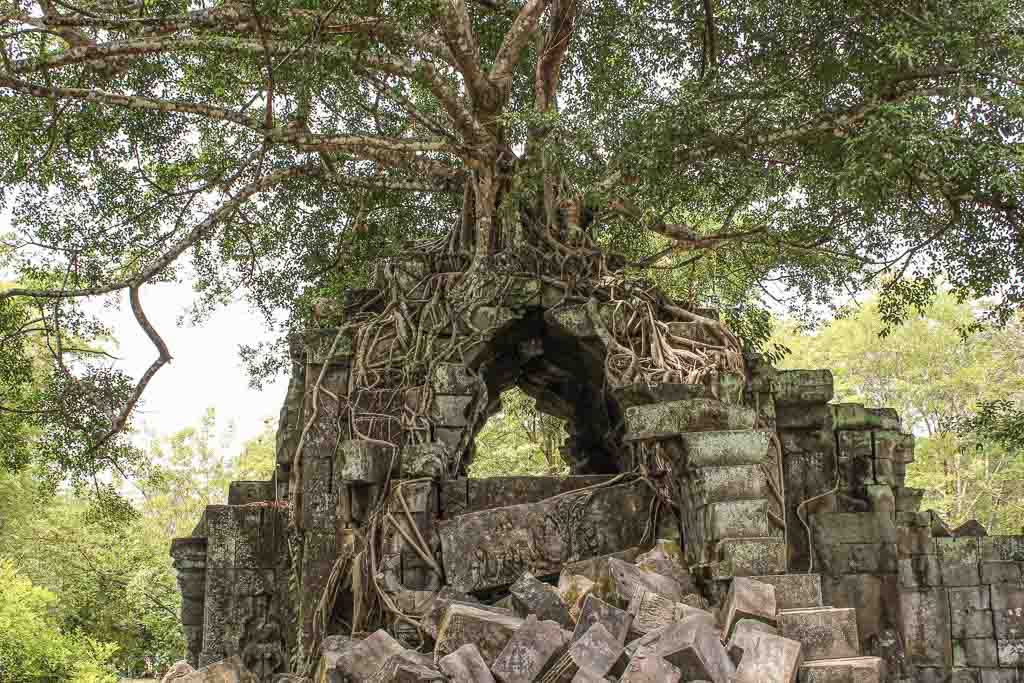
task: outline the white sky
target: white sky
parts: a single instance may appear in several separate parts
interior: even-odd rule
[[[168,435],[184,427],[197,424],[208,406],[216,408],[219,428],[231,421],[237,423],[234,437],[228,449],[231,455],[237,452],[241,443],[262,431],[265,419],[271,418],[274,425],[287,388],[287,377],[282,375],[259,391],[249,388],[247,375],[239,360],[238,345],[271,338],[262,318],[250,311],[245,303],[240,300],[215,312],[202,326],[178,325],[177,321],[190,305],[194,296],[189,283],[149,285],[140,290],[140,298],[149,319],[168,345],[173,360],[161,369],[150,383],[143,397],[144,406],[137,414],[136,422],[139,428],[160,435]],[[136,322],[129,306],[127,292],[122,292],[120,311],[112,319],[108,311],[102,320],[111,326],[120,343],[116,355],[123,361],[118,365],[137,379],[156,356],[156,351]]]

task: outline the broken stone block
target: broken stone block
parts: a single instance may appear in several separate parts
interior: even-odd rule
[[[679,621],[692,614],[705,611],[700,608],[675,601],[655,593],[642,591],[634,595],[627,610],[633,617],[631,628],[634,633],[645,634],[667,625],[675,621]],[[710,613],[704,612],[710,617]]]
[[[641,482],[576,493],[571,493],[537,502],[471,513],[438,523],[437,530],[442,544],[445,575],[453,589],[469,592],[504,586],[512,583],[527,571],[537,576],[558,574],[566,564],[586,558],[604,555],[631,547],[644,534],[653,493]]]
[[[578,620],[586,596],[590,594],[595,586],[595,582],[584,576],[563,571],[559,578],[558,592],[564,602],[568,605],[570,616],[574,622]]]
[[[573,635],[573,641],[578,640],[590,630],[594,625],[599,623],[621,643],[624,643],[632,623],[633,617],[626,611],[613,606],[591,594],[587,596]]]
[[[641,570],[662,575],[672,579],[678,583],[684,591],[692,591],[692,579],[686,566],[682,550],[679,543],[673,540],[659,539],[651,549],[637,557],[635,563]]]
[[[620,679],[620,683],[679,683],[682,675],[680,670],[663,658],[653,655],[648,656],[645,652],[638,652],[631,659],[623,675]]]
[[[607,630],[603,624],[596,623],[584,635],[573,643],[569,649],[541,679],[541,683],[587,683],[591,681],[600,682],[604,681],[604,676],[615,666],[623,652],[622,643]]]
[[[370,681],[382,670],[389,659],[393,656],[404,652],[405,648],[389,634],[383,630],[378,630],[342,653],[338,658],[336,666],[337,671],[357,682]]]
[[[778,610],[820,607],[823,605],[822,598],[821,576],[817,574],[782,574],[780,575],[766,575],[749,577],[756,581],[773,585],[775,589],[776,606]]]
[[[745,650],[750,649],[761,633],[767,633],[778,636],[778,629],[771,625],[752,619],[741,619],[736,623],[727,645],[727,650],[734,663],[739,663]]]
[[[335,672],[340,658],[360,642],[347,636],[333,635],[324,638],[320,647],[320,658],[315,677],[315,681],[327,681],[331,680],[330,672]]]
[[[732,582],[724,606],[723,612],[721,636],[723,640],[728,640],[735,624],[741,619],[753,619],[774,625],[776,621],[776,606],[775,589],[773,585],[738,576]]]
[[[259,677],[246,669],[239,656],[235,656],[216,662],[177,679],[181,683],[259,683]]]
[[[484,660],[489,666],[506,646],[512,635],[524,623],[521,618],[493,613],[472,605],[453,603],[447,609],[439,627],[435,648],[435,657],[440,658],[453,652],[466,643],[475,644]]]
[[[534,616],[529,616],[520,628],[516,631],[492,666],[492,672],[501,683],[531,683],[555,660],[563,654],[571,642],[573,634],[562,629],[559,624],[553,621],[540,621]]]
[[[337,463],[340,467],[340,480],[347,483],[364,485],[384,482],[389,475],[393,462],[397,462],[392,448],[362,440],[345,440],[338,445]]]
[[[860,653],[856,614],[856,610],[852,608],[824,608],[793,610],[785,610],[778,613],[778,625],[781,636],[801,642],[803,648],[803,656],[806,661],[857,657]]]
[[[722,542],[720,546],[720,563],[715,567],[714,578],[728,578],[736,576],[752,576],[786,572],[787,545],[784,539],[770,539],[732,539]]]
[[[434,665],[432,657],[415,651],[407,650],[389,658],[374,681],[388,681],[392,683],[425,683],[446,681],[445,677]]]
[[[466,643],[451,653],[441,658],[438,662],[440,670],[449,677],[453,683],[494,683],[494,678],[476,646],[471,643]]]
[[[497,605],[493,606],[482,604],[477,600],[467,594],[456,591],[444,585],[425,608],[420,623],[424,630],[436,640],[440,624],[449,605],[455,603],[470,605],[497,614],[508,616],[515,616],[513,611]]]
[[[744,650],[738,667],[730,683],[795,683],[802,660],[801,643],[790,639],[762,632],[757,634]]]
[[[702,398],[659,403],[632,407],[625,410],[626,440],[650,439],[677,435],[689,432],[721,430],[752,430],[756,420],[756,413],[751,409],[742,406],[726,404],[712,399]]]
[[[799,677],[800,683],[882,683],[886,680],[884,661],[878,657],[853,657],[853,658],[804,662],[800,668]],[[1004,680],[1009,682],[1014,678],[992,678],[991,683],[999,683]],[[941,676],[938,680],[945,680],[945,673]],[[985,679],[985,683],[989,683],[989,679]]]
[[[439,479],[444,475],[448,456],[448,448],[444,443],[438,442],[417,444],[408,444],[402,447],[400,465],[402,478],[406,479],[425,478]]]
[[[519,616],[535,615],[538,619],[555,621],[564,628],[572,628],[573,624],[567,604],[563,601],[558,591],[553,587],[537,579],[529,573],[525,573],[509,590],[514,608]]]
[[[641,592],[652,592],[663,596],[675,602],[682,599],[684,592],[679,583],[668,577],[655,573],[645,571],[634,565],[611,557],[608,564],[611,575],[615,583],[615,590],[619,598],[626,605],[632,600],[634,595]]]
[[[733,430],[731,431],[711,431],[683,434],[679,437],[685,454],[687,467],[695,468],[717,466],[727,466],[765,464],[770,463],[771,434],[765,431]]]
[[[639,639],[631,647],[635,654],[643,651],[664,658],[680,670],[684,681],[709,681],[713,683],[727,683],[735,671],[735,667],[721,642],[713,619],[703,614],[692,614],[684,619],[657,630]]]
[[[704,508],[705,530],[705,540],[711,542],[727,539],[761,538],[769,536],[767,499],[741,500],[711,503]]]

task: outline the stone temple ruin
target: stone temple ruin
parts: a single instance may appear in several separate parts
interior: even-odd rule
[[[233,667],[262,682],[297,673],[321,681],[659,681],[871,683],[886,681],[1010,683],[1024,666],[1024,536],[987,536],[979,529],[948,530],[933,513],[919,511],[921,491],[903,486],[915,444],[893,411],[833,403],[832,377],[827,370],[777,371],[742,348],[713,314],[670,301],[649,283],[620,281],[597,269],[579,280],[496,260],[483,269],[427,250],[380,264],[376,288],[352,291],[317,311],[322,327],[292,340],[292,375],[278,433],[276,475],[270,482],[233,482],[226,505],[209,506],[191,537],[176,539],[171,548],[183,597],[182,620],[191,665],[223,673]],[[535,397],[539,409],[567,420],[563,457],[571,465],[571,477],[466,478],[475,435],[512,385]]]

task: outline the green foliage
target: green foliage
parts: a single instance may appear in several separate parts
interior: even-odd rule
[[[564,421],[537,410],[534,400],[516,387],[504,392],[501,397],[501,407],[498,413],[491,417],[476,436],[474,457],[469,469],[469,477],[511,476],[516,475],[547,476],[568,474],[568,467],[561,458],[559,449],[565,436]]]
[[[879,297],[873,297],[845,316],[810,334],[791,321],[783,321],[776,337],[793,350],[780,368],[827,368],[833,371],[837,401],[850,401],[895,408],[903,418],[904,428],[917,434],[915,460],[907,469],[907,485],[925,489],[924,507],[940,511],[954,526],[974,517],[994,532],[1017,533],[1024,522],[1024,492],[1019,485],[1024,476],[1024,452],[1021,448],[1020,414],[1012,406],[1024,396],[1024,377],[1021,373],[1024,325],[1018,317],[999,329],[975,325],[988,314],[985,305],[958,302],[952,294],[941,291],[931,303],[923,306],[919,315],[897,324],[887,320]]]
[[[30,583],[37,595],[46,595],[47,640],[54,631],[73,644],[93,644],[103,666],[122,675],[143,675],[149,666],[158,672],[183,656],[184,643],[179,624],[180,597],[168,549],[171,538],[190,535],[206,505],[224,503],[229,480],[265,477],[274,464],[269,428],[245,444],[238,459],[225,458],[222,447],[231,438],[231,428],[219,427],[213,409],[206,411],[195,427],[188,427],[163,439],[152,439],[145,452],[154,464],[146,478],[115,484],[118,490],[138,488],[138,495],[127,495],[135,504],[131,518],[97,516],[94,502],[77,497],[72,489],[52,494],[28,468],[15,475],[0,472],[0,562],[17,569],[22,588]],[[10,612],[14,632],[34,633],[38,630],[33,610]],[[84,645],[75,645],[74,656],[83,662]],[[18,647],[45,647],[40,643],[18,641]],[[0,683],[10,680],[52,680],[44,678],[6,679],[0,676]],[[0,623],[0,652],[5,647]],[[0,601],[6,598],[0,585]]]
[[[52,613],[56,597],[53,593],[36,586],[16,569],[12,561],[0,558],[0,680],[4,683],[27,683],[35,681],[69,681],[75,683],[116,683],[117,679],[110,661],[118,649],[115,645],[98,641],[80,633],[63,631]]]
[[[321,3],[308,0],[197,3],[168,0],[123,4],[86,0],[57,6],[38,0],[0,0],[3,59],[0,76],[0,202],[12,215],[0,258],[28,292],[0,299],[0,340],[17,339],[26,322],[45,312],[49,337],[94,339],[102,333],[81,299],[111,303],[119,291],[184,277],[186,258],[198,296],[193,313],[197,320],[240,291],[280,334],[277,342],[241,348],[256,383],[288,365],[283,333],[308,324],[314,298],[373,283],[372,259],[409,252],[411,241],[494,228],[497,245],[512,239],[522,215],[543,216],[551,238],[558,206],[583,202],[592,221],[587,228],[601,248],[624,253],[632,273],[658,281],[688,303],[717,308],[751,345],[776,357],[763,307],[776,299],[805,318],[895,274],[879,290],[881,318],[891,325],[932,298],[931,281],[941,273],[958,296],[994,296],[991,317],[1006,322],[1023,301],[1019,140],[1024,132],[1024,15],[1009,0],[966,0],[942,3],[766,0],[717,4],[669,0],[544,2],[530,22],[516,19],[523,3],[485,0]],[[22,464],[27,456],[18,435],[28,428],[44,435],[42,457],[59,476],[80,474],[131,455],[120,438],[92,448],[132,393],[130,378],[87,359],[29,382],[22,350],[0,350],[0,427],[5,461]],[[28,402],[33,418],[9,412]]]

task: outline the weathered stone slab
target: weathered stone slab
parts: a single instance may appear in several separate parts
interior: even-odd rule
[[[615,583],[615,590],[622,602],[629,603],[637,593],[650,592],[661,595],[675,602],[680,601],[684,593],[682,586],[673,579],[653,572],[646,571],[633,564],[614,558],[609,558],[609,570]]]
[[[635,564],[642,570],[666,576],[676,581],[687,592],[692,592],[692,579],[686,566],[682,549],[678,540],[658,539],[653,547],[648,551],[636,557]]]
[[[733,466],[722,466],[704,467],[693,469],[689,479],[690,490],[696,505],[725,501],[760,499],[766,498],[772,494],[769,484],[766,469],[760,465],[737,465]]]
[[[721,637],[723,641],[728,640],[735,623],[742,619],[752,619],[771,624],[776,624],[776,606],[775,589],[773,585],[742,577],[738,577],[733,580],[729,589],[722,614],[722,622]]]
[[[678,683],[681,679],[682,674],[680,670],[666,660],[655,655],[648,655],[644,650],[634,655],[620,680],[620,683]]]
[[[613,668],[621,656],[623,649],[622,641],[611,634],[600,622],[592,626],[585,634],[571,645],[567,654],[572,660],[580,672],[585,672],[587,676],[595,677],[600,681]]]
[[[363,440],[352,439],[341,442],[338,447],[337,465],[340,469],[339,476],[342,482],[363,485],[382,483],[386,480],[390,472],[392,465],[397,463],[397,456],[392,448]]]
[[[728,430],[687,433],[679,436],[686,458],[686,463],[688,467],[735,466],[767,463],[770,459],[771,436],[769,432],[748,430]]]
[[[441,622],[435,646],[435,657],[440,658],[455,651],[467,643],[475,643],[488,667],[502,651],[515,631],[522,625],[523,620],[517,617],[497,614],[471,605],[455,603],[449,605]]]
[[[468,514],[437,524],[443,550],[445,572],[449,585],[458,590],[469,592],[508,585],[526,571],[538,576],[558,574],[565,564],[629,548],[643,536],[649,514],[651,493],[646,485],[635,483],[564,495],[543,501]]]
[[[709,681],[713,683],[727,683],[736,670],[720,640],[713,620],[704,615],[696,614],[651,633],[636,641],[635,654],[644,651],[663,658],[681,670],[683,681]]]
[[[800,642],[763,632],[756,634],[744,649],[741,659],[731,683],[795,683],[802,660],[802,647]]]
[[[432,657],[410,650],[406,650],[389,658],[374,681],[388,681],[394,683],[447,683],[448,679],[434,665]],[[304,678],[301,683],[306,683]]]
[[[662,438],[689,432],[729,430],[752,430],[756,421],[756,413],[751,409],[741,406],[727,404],[711,399],[692,399],[682,401],[668,402],[633,407],[625,410],[626,441]]]
[[[775,402],[783,404],[827,403],[833,399],[834,385],[832,373],[828,370],[781,370],[776,373],[775,384]]]
[[[633,617],[629,612],[615,607],[591,594],[586,598],[573,634],[573,641],[577,640],[587,633],[596,624],[601,623],[609,633],[617,639],[620,643],[624,642],[632,623]]]
[[[338,657],[336,668],[341,673],[357,682],[370,681],[374,679],[392,656],[402,653],[405,649],[389,634],[383,630],[378,630],[343,653]]]
[[[491,670],[500,683],[532,683],[551,662],[561,656],[568,647],[572,639],[571,633],[562,629],[560,625],[553,621],[540,621],[531,615],[515,633],[495,661]]]
[[[633,618],[631,629],[635,633],[646,634],[672,623],[681,620],[694,613],[703,612],[709,616],[711,615],[698,607],[685,604],[652,592],[642,591],[635,594],[629,605],[627,611]]]
[[[734,626],[727,644],[727,650],[734,663],[739,663],[745,650],[752,648],[756,640],[762,632],[778,636],[778,627],[753,619],[740,619]]]
[[[883,660],[878,657],[854,657],[852,658],[806,662],[801,665],[798,679],[800,683],[883,683],[885,669]],[[945,679],[945,671],[941,678]],[[987,678],[984,683],[990,683]],[[991,683],[997,683],[995,678]]]
[[[756,581],[773,585],[775,589],[776,606],[778,610],[820,607],[823,606],[821,579],[820,574],[781,574],[775,575],[751,576]]]
[[[537,579],[529,573],[526,573],[516,582],[509,589],[513,605],[518,615],[524,618],[532,614],[541,620],[550,620],[556,622],[564,628],[572,628],[573,624],[569,614],[569,609],[555,588]]]
[[[803,657],[808,661],[854,657],[860,656],[860,651],[855,608],[832,608],[820,608],[782,611],[778,615],[778,622],[780,633],[783,637],[798,641],[803,645]]]
[[[720,560],[714,571],[715,578],[727,578],[737,576],[752,576],[784,572],[786,568],[786,542],[782,539],[731,539],[723,542],[720,547]]]
[[[440,669],[451,679],[452,683],[494,683],[494,678],[476,646],[471,643],[466,643],[451,653],[441,658],[438,662]]]
[[[577,620],[586,598],[596,586],[595,582],[584,576],[576,574],[571,574],[564,570],[559,578],[558,591],[562,599],[568,606],[570,615],[573,620]]]
[[[767,513],[768,507],[766,499],[758,500],[743,500],[711,503],[704,508],[705,530],[705,541],[712,542],[726,539],[767,537],[769,530]]]

